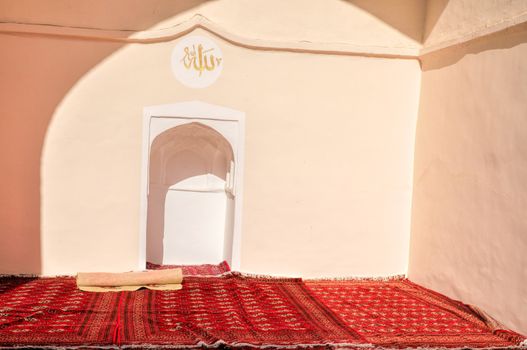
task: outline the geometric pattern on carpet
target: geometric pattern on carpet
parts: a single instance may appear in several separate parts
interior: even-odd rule
[[[300,346],[364,344],[363,338],[354,331],[342,325],[340,321],[305,289],[301,279],[285,278],[258,278],[233,273],[218,277],[189,277],[185,280],[183,289],[177,292],[143,290],[133,293],[127,293],[125,319],[131,319],[133,314],[142,314],[147,317],[136,317],[126,330],[122,343],[139,344],[190,346],[202,345],[207,346],[216,346],[222,344],[230,346]]]
[[[506,330],[493,330],[467,305],[415,284],[403,278],[384,281],[374,280],[325,280],[304,282],[311,292],[325,305],[340,317],[346,326],[357,331],[370,343],[385,347],[401,348],[414,347],[455,348],[459,347],[482,348],[496,348],[513,347],[526,339],[517,333]]]
[[[356,332],[342,325],[334,315],[310,295],[300,279],[257,278],[244,276],[238,273],[231,273],[221,276],[192,276],[184,278],[184,289],[177,291],[152,291],[147,289],[130,292],[89,293],[77,290],[74,277],[48,278],[0,278],[1,287],[0,296],[0,347],[33,347],[44,346],[71,347],[120,345],[124,347],[141,347],[164,346],[178,348],[230,346],[268,347],[334,345],[364,345],[364,340]]]
[[[222,261],[221,263],[217,264],[211,264],[189,265],[162,265],[149,262],[146,263],[146,268],[149,270],[157,270],[166,269],[181,268],[184,276],[209,275],[220,275],[226,272],[230,272],[230,267],[226,261]]]
[[[366,280],[304,281],[300,279],[255,277],[233,272],[215,276],[185,276],[183,289],[178,291],[156,291],[144,289],[132,292],[89,293],[77,290],[74,277],[40,278],[16,277],[0,277],[0,347],[56,347],[73,348],[96,347],[141,347],[188,348],[192,347],[281,348],[305,347],[386,349],[391,348],[508,348],[527,349],[519,345],[525,338],[511,331],[490,328],[470,307],[412,283],[405,279],[382,281]]]
[[[114,326],[116,317],[115,309],[110,306],[115,305],[118,297],[116,293],[90,293],[83,292],[77,289],[75,279],[71,277],[61,278],[36,278],[4,277],[0,280],[0,346],[23,346],[34,345],[45,346],[109,345],[113,344],[111,332]]]

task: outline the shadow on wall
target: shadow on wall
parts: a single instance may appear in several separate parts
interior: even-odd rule
[[[467,43],[460,44],[457,49],[448,48],[441,50],[422,56],[421,62],[422,70],[427,71],[438,69],[452,65],[456,63],[467,55],[477,54],[485,51],[494,50],[510,49],[516,46],[527,42],[527,23],[522,23],[502,31],[474,39]]]
[[[56,108],[67,93],[86,73],[125,44],[99,41],[87,41],[48,37],[44,40],[38,35],[0,34],[0,45],[11,49],[2,51],[0,58],[0,156],[3,171],[0,175],[0,273],[22,273],[39,274],[41,270],[41,186],[41,156],[44,139],[52,116]],[[85,2],[72,13],[70,6],[56,2],[59,9],[49,8],[49,2],[41,2],[45,9],[39,9],[38,2],[30,1],[15,2],[11,7],[5,6],[1,18],[7,18],[11,10],[15,13],[24,13],[26,17],[38,17],[43,13],[66,18],[107,18],[109,23],[117,23],[128,28],[144,29],[204,2],[206,0],[184,1],[134,1],[132,7],[129,0],[111,3],[127,11],[108,11],[105,1]],[[72,169],[63,168],[59,171],[67,172]],[[90,15],[85,14],[88,8]]]
[[[140,31],[148,29],[159,22],[193,8],[208,1],[206,0],[186,0],[182,1],[166,0],[151,0],[147,1],[135,0],[76,0],[73,6],[70,0],[37,1],[31,0],[0,1],[0,22],[13,22],[37,24],[61,25],[84,28],[114,30]]]
[[[377,1],[365,0],[344,0],[347,2],[369,13],[408,37],[418,42],[423,42],[427,38],[423,36],[423,25],[425,21],[427,13],[427,4],[431,1],[413,0],[408,0],[404,1],[398,0]],[[438,4],[438,8],[444,8],[449,0],[442,0],[433,2]],[[419,14],[418,20],[415,19],[416,14]],[[439,10],[438,16],[442,13]]]
[[[424,24],[423,29],[423,33],[421,42],[424,44],[427,41],[444,11],[448,4],[450,0],[429,0],[426,2],[426,6],[425,17],[423,23]]]
[[[164,246],[166,214],[166,199],[171,188],[175,185],[195,179],[202,175],[207,175],[211,174],[225,182],[234,157],[232,149],[228,141],[214,129],[202,124],[194,122],[175,127],[168,130],[156,137],[151,146],[149,165],[149,186],[147,220],[147,261],[158,264],[171,263],[165,259],[165,250]]]

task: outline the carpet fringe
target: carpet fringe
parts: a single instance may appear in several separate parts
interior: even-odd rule
[[[351,276],[347,277],[336,277],[306,278],[301,279],[306,282],[330,281],[390,281],[405,280],[407,277],[404,275],[393,275],[391,276],[369,277],[355,277]]]
[[[0,278],[42,278],[42,276],[37,274],[0,274]]]
[[[243,272],[233,271],[229,271],[223,273],[219,275],[209,276],[200,275],[191,277],[226,277],[231,276],[243,278],[250,278],[270,280],[289,282],[287,281],[296,282],[301,282],[303,278],[299,277],[295,277],[275,276]]]
[[[527,349],[525,345],[520,344],[502,347],[504,346],[494,347],[471,347],[467,346],[461,347],[410,347],[403,348],[399,347],[383,347],[381,346],[373,348],[376,350],[523,350]]]
[[[136,344],[122,345],[119,349],[178,349],[201,348],[212,348],[214,349],[224,347],[234,348],[239,347],[259,349],[295,349],[300,348],[307,349],[315,347],[351,348],[358,349],[356,348],[365,349],[376,349],[375,345],[371,344],[338,343],[324,343],[302,344],[283,345],[277,344],[270,344],[260,345],[249,343],[229,343],[222,340],[219,340],[211,344],[200,342],[194,345],[178,345],[164,344],[160,345],[150,344]]]
[[[276,276],[261,274],[244,272],[234,271],[229,271],[223,273],[219,275],[214,275],[211,277],[220,277],[235,276],[243,278],[255,278],[271,280],[282,281],[303,281],[307,282],[326,281],[389,281],[402,280],[406,279],[406,276],[401,274],[402,275],[383,276],[377,277],[356,277],[352,276],[338,277],[331,277],[309,278],[298,277]],[[212,276],[199,275],[198,277],[210,277]]]
[[[64,346],[42,345],[21,345],[19,346],[0,346],[0,349],[50,349],[65,350],[88,349],[112,349],[119,350],[120,348],[116,345],[86,345]]]
[[[208,348],[215,349],[225,346],[229,347],[245,347],[257,349],[271,349],[275,348],[284,349],[293,349],[298,348],[307,349],[315,347],[328,347],[338,349],[355,349],[388,350],[485,350],[523,350],[527,349],[527,339],[520,344],[506,347],[482,347],[474,348],[465,346],[461,347],[408,347],[404,348],[398,347],[388,347],[376,346],[373,344],[334,343],[305,344],[283,345],[274,344],[258,345],[247,343],[235,343],[229,344],[224,341],[220,340],[212,344],[208,344],[201,342],[194,345],[149,344],[124,344],[120,346],[112,345],[98,345],[57,346],[41,345],[4,346],[0,346],[0,349],[52,349],[63,350],[94,349],[116,350],[125,349],[195,349],[199,348],[204,349]]]
[[[0,274],[0,278],[34,278],[45,279],[66,278],[75,278],[75,275],[49,275],[29,274]]]
[[[314,281],[384,281],[401,280],[407,277],[404,275],[399,275],[375,277],[356,277],[352,276],[340,277],[332,277],[310,278],[297,277],[277,276],[253,273],[233,271],[227,271],[220,274],[215,274],[209,275],[205,274],[186,276],[187,277],[224,277],[232,275],[241,277],[256,278],[268,279],[280,281],[300,281],[300,280],[309,282]],[[35,274],[0,274],[0,278],[71,278],[76,276],[74,275],[60,275],[46,276]]]

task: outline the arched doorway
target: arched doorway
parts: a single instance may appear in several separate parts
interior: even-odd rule
[[[227,140],[214,129],[199,122],[192,122],[168,129],[155,138],[150,149],[148,207],[147,216],[147,261],[159,264],[193,264],[217,262],[224,259],[225,245],[232,245],[233,202],[234,156],[232,148]]]
[[[227,260],[233,268],[239,268],[243,156],[243,113],[225,108],[198,102],[187,102],[171,105],[147,107],[144,112],[141,227],[139,245],[139,268],[143,269],[147,261],[159,264],[188,264],[211,263]]]

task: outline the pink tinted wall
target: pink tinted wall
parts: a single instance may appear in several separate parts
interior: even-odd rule
[[[0,162],[2,169],[0,176],[0,273],[41,273],[41,228],[42,224],[41,201],[41,159],[45,136],[56,108],[74,85],[89,71],[124,45],[114,42],[73,40],[57,37],[44,40],[40,35],[0,33],[0,137]],[[146,29],[158,22],[199,5],[204,0],[192,0],[181,2],[159,0],[155,2],[133,2],[113,1],[110,9],[107,2],[78,1],[74,9],[68,1],[0,1],[0,23],[36,23],[98,27],[110,29]],[[127,10],[121,12],[124,5]]]
[[[527,333],[527,73],[527,23],[514,28],[422,57],[422,82],[415,151],[413,208],[409,274],[410,279],[447,295],[481,307],[497,319],[516,330]]]
[[[59,39],[44,41],[28,37],[21,38],[15,35],[0,35],[0,46],[4,48],[0,57],[0,157],[2,169],[0,177],[0,265],[2,273],[40,273],[41,266],[40,227],[41,223],[40,188],[41,154],[48,125],[55,109],[64,96],[78,79],[103,58],[121,45],[113,43],[91,43]]]

